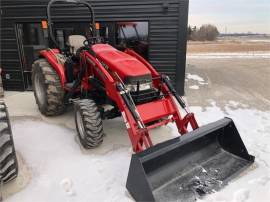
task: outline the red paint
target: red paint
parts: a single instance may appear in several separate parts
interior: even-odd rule
[[[140,76],[148,74],[152,74],[151,73],[147,67],[141,62],[137,59],[124,52],[118,50],[107,44],[97,44],[92,46],[92,50],[96,53],[98,59],[103,62],[110,67],[110,69],[118,73],[122,80],[124,80],[126,76],[127,77],[133,77]]]
[[[162,118],[166,117],[175,113],[176,113],[176,109],[174,109],[174,108],[170,100],[171,99],[166,98],[165,99],[161,99],[156,101],[150,102],[140,105],[137,106],[137,109],[144,123],[148,123]]]
[[[173,97],[165,84],[161,81],[160,76],[154,68],[143,58],[132,50],[128,49],[124,52],[121,52],[106,44],[97,44],[92,46],[93,51],[96,53],[96,56],[91,55],[88,51],[82,51],[80,55],[81,59],[81,64],[75,68],[74,72],[79,72],[79,68],[83,68],[83,64],[87,65],[87,67],[80,86],[76,91],[84,90],[91,91],[91,86],[89,82],[89,77],[93,75],[101,81],[105,87],[107,95],[110,99],[114,100],[122,114],[126,123],[128,134],[135,152],[139,152],[153,146],[149,133],[149,130],[159,126],[168,124],[170,122],[175,122],[177,126],[179,133],[183,135],[188,132],[188,126],[190,125],[193,130],[199,128],[193,113],[188,114],[182,118]],[[119,81],[113,72],[116,72],[122,79],[126,76],[136,76],[148,74],[152,75],[154,86],[162,91],[164,98],[136,106],[142,120],[147,127],[140,130],[137,124],[117,89],[116,90],[116,85]],[[59,53],[59,50],[54,49],[51,51],[46,50],[41,51],[41,55],[46,58],[58,74],[63,88],[67,91],[70,90],[65,88],[66,77],[63,65],[58,63],[55,54]],[[107,66],[103,66],[104,62]]]
[[[56,54],[59,54],[60,51],[57,49],[53,49],[49,50],[42,50],[40,53],[41,56],[47,59],[47,60],[55,70],[58,74],[60,79],[61,85],[64,89],[65,86],[66,80],[65,72],[65,69],[63,64],[59,64],[56,57]]]

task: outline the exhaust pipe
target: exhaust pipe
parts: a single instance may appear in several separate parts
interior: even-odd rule
[[[137,201],[196,201],[196,199],[220,189],[230,180],[240,173],[254,162],[255,157],[249,154],[243,142],[233,121],[227,117],[218,121],[201,127],[193,131],[188,134],[156,145],[142,152],[132,155],[126,186],[133,198]]]

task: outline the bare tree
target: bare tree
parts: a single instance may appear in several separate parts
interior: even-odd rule
[[[209,24],[204,24],[206,25],[202,25],[198,31],[197,30],[195,40],[199,40],[203,41],[205,40],[210,41],[214,41],[219,36],[219,32],[216,26]]]

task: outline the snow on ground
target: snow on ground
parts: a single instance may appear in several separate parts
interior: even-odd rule
[[[187,73],[186,76],[186,83],[187,81],[191,81],[191,83],[193,85],[189,85],[189,87],[188,88],[193,90],[197,90],[200,89],[200,85],[201,86],[209,84],[201,77],[195,74]]]
[[[247,41],[252,42],[261,42],[270,43],[270,40],[268,39],[251,39]]]
[[[187,73],[186,77],[188,80],[192,80],[196,82],[200,85],[206,85],[209,83],[205,82],[205,80],[203,78],[195,74],[193,74]],[[196,88],[195,86],[193,89]]]
[[[193,74],[187,73],[187,79],[195,80],[196,81],[200,82],[204,82],[204,79],[201,77],[197,75]]]
[[[131,153],[129,147],[124,147],[109,151],[105,154],[101,155],[96,155],[82,151],[76,141],[75,135],[75,131],[58,125],[49,124],[42,121],[27,119],[13,121],[13,132],[17,151],[22,154],[32,173],[32,179],[30,183],[25,189],[6,200],[7,202],[11,201],[30,202],[28,201],[43,202],[76,201],[80,202],[93,201],[126,201],[130,200],[126,193],[125,182],[127,175]]]
[[[199,107],[194,109],[199,120],[208,120],[201,123],[204,123],[210,121],[214,121],[215,119],[224,115],[233,118],[243,140],[244,141],[249,152],[256,157],[256,162],[254,166],[241,177],[232,182],[221,191],[208,196],[204,201],[207,202],[253,202],[257,201],[264,202],[270,201],[270,144],[269,146],[270,138],[270,111],[264,112],[253,109],[242,109],[232,110],[230,106],[228,105],[225,113],[215,106],[215,102],[211,104],[214,106],[206,109],[207,114],[212,112],[210,118],[203,112],[198,111]]]
[[[188,87],[191,89],[196,90],[200,89],[199,88],[199,86],[197,85],[193,85]]]
[[[269,59],[270,57],[270,52],[264,51],[256,51],[254,52],[243,52],[233,53],[235,52],[229,53],[222,53],[224,52],[216,53],[192,53],[187,55],[187,58],[192,59],[229,59],[233,58],[250,59]]]
[[[13,132],[17,150],[23,157],[31,171],[32,179],[25,189],[8,198],[5,202],[27,202],[31,201],[40,202],[53,202],[66,201],[70,202],[103,201],[133,201],[126,190],[125,185],[131,154],[130,146],[124,145],[117,145],[118,141],[112,142],[115,146],[110,150],[104,153],[98,154],[94,152],[86,152],[81,149],[75,138],[76,134],[75,130],[66,128],[62,125],[54,125],[40,120],[25,118],[22,118],[13,120]],[[265,202],[269,202],[270,196],[270,111],[263,112],[255,109],[250,109],[242,108],[240,103],[234,101],[230,101],[224,111],[217,107],[214,101],[210,100],[210,106],[203,109],[198,106],[193,106],[189,108],[195,113],[200,125],[215,121],[225,116],[233,118],[238,128],[242,138],[251,154],[256,156],[256,163],[252,167],[222,190],[203,199],[203,202],[252,202],[256,201]],[[171,124],[164,128],[170,128],[168,136],[169,137],[178,135],[175,126]],[[125,133],[117,125],[110,130],[115,132],[106,135],[114,136],[117,133]],[[234,106],[238,106],[237,110]],[[105,140],[103,144],[107,144]],[[116,121],[123,121],[119,119]]]

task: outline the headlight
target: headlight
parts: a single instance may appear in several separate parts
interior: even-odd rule
[[[152,83],[142,83],[144,84],[139,84],[139,91],[141,91],[148,90],[152,88]],[[130,84],[126,85],[126,86],[128,90],[133,92],[137,91],[137,84]]]

